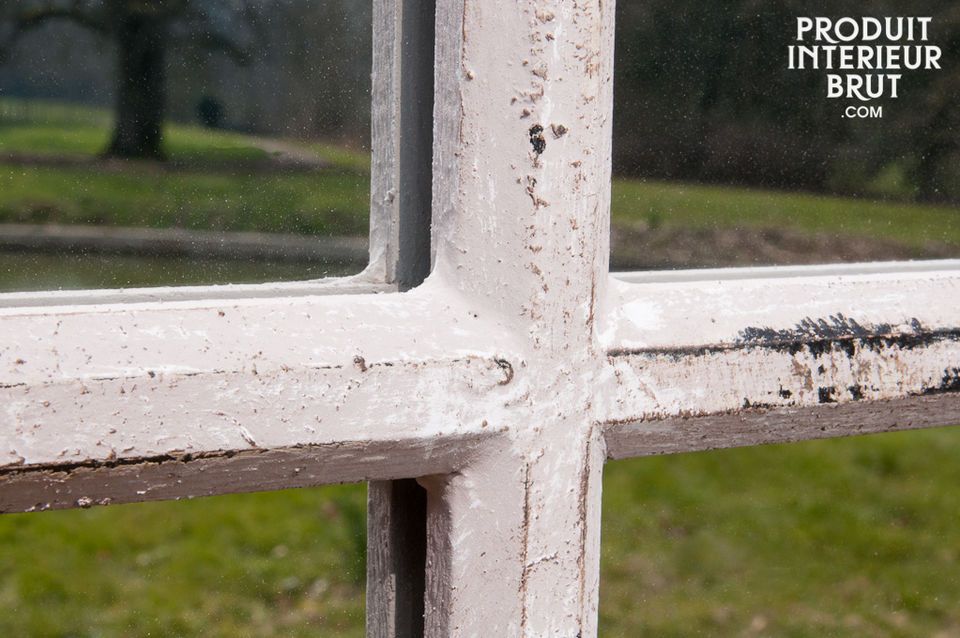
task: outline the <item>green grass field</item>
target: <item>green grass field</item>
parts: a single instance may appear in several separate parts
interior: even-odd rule
[[[257,283],[267,281],[289,281],[355,274],[360,268],[353,264],[312,262],[242,261],[219,259],[199,259],[103,254],[73,254],[63,255],[35,252],[8,252],[0,250],[0,292],[105,288],[131,288],[164,285],[201,285],[213,283]]]
[[[671,225],[691,228],[728,227],[784,228],[813,233],[832,233],[895,240],[915,248],[934,241],[960,247],[960,211],[957,207],[928,205],[743,188],[621,179],[614,179],[612,191],[612,223],[628,224],[642,221],[650,226]]]
[[[960,636],[960,428],[616,462],[607,467],[604,481],[601,634],[605,636]],[[0,637],[261,636],[363,636],[364,487],[337,487],[0,517]],[[113,172],[85,166],[53,167],[0,162],[0,221],[47,221],[354,234],[366,230],[369,166],[365,155],[322,145],[312,147],[333,166],[315,174],[243,174],[242,165],[262,159],[262,151],[245,136],[174,126],[169,131],[169,153],[185,167],[167,172],[144,164]],[[938,207],[881,204],[807,195],[618,180],[614,184],[613,216],[616,223],[785,226],[805,231],[860,233],[912,242],[939,241],[960,246],[957,213]],[[0,102],[0,153],[92,157],[104,144],[107,123],[100,111]],[[64,261],[72,276],[99,286],[95,271]],[[159,283],[177,273],[152,266],[144,283]],[[15,270],[19,259],[6,258],[0,269]],[[204,171],[203,162],[218,165],[216,172]]]
[[[369,202],[369,159],[365,155],[318,143],[307,148],[331,164],[329,168],[313,172],[270,170],[263,167],[269,154],[257,146],[257,139],[239,134],[174,124],[166,130],[165,143],[172,168],[163,169],[153,162],[125,162],[122,170],[113,165],[85,164],[81,160],[92,161],[106,147],[109,136],[108,124],[96,121],[97,110],[78,109],[72,122],[65,106],[34,106],[27,114],[43,122],[13,118],[6,122],[0,116],[0,157],[13,155],[33,161],[0,161],[0,222],[108,224],[122,226],[173,227],[222,230],[250,230],[330,235],[363,235],[367,233]],[[51,157],[74,161],[66,165],[49,165]]]
[[[180,170],[158,171],[152,163],[133,163],[125,170],[105,170],[99,166],[49,167],[0,162],[0,221],[78,223],[347,235],[367,233],[369,204],[369,155],[325,144],[299,144],[330,163],[330,168],[307,174],[250,170],[249,165],[267,155],[250,136],[175,124],[168,127],[166,145],[172,162],[184,165]],[[826,232],[892,239],[914,247],[935,241],[960,247],[960,212],[957,208],[728,187],[618,179],[613,182],[612,222],[623,225],[642,223],[649,226],[786,228],[806,232]],[[0,99],[0,157],[13,153],[43,156],[92,158],[107,145],[109,117],[104,111],[82,107]]]

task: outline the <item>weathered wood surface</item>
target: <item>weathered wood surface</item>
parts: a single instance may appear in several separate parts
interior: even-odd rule
[[[845,277],[861,275],[881,275],[888,274],[896,276],[911,273],[934,273],[940,271],[955,271],[960,269],[960,260],[931,260],[880,262],[840,263],[813,265],[744,267],[646,271],[632,272],[614,272],[614,277],[619,281],[635,284],[726,281],[771,279],[782,280],[798,277],[802,278],[840,276]]]
[[[373,80],[374,108],[373,141],[375,172],[373,179],[372,200],[375,221],[371,229],[371,266],[367,272],[378,272],[382,262],[385,281],[394,281],[402,291],[420,285],[431,270],[431,230],[434,35],[436,7],[432,0],[374,0],[375,35]],[[368,634],[373,638],[402,638],[423,636],[424,612],[426,533],[426,494],[412,479],[400,481],[377,481],[368,485],[367,587],[366,610]]]
[[[296,297],[336,295],[377,294],[397,291],[397,285],[369,279],[367,273],[352,277],[330,278],[297,282],[284,282],[265,284],[233,284],[210,286],[156,287],[101,290],[34,291],[0,294],[0,309],[29,309],[35,313],[41,308],[47,308],[46,312],[57,312],[53,308],[63,309],[85,306],[142,303],[160,303],[207,300],[246,300],[260,298]]]
[[[889,263],[864,271],[860,266],[804,267],[731,269],[730,276],[721,279],[707,273],[687,281],[676,279],[684,274],[617,274],[611,291],[609,310],[602,318],[600,332],[606,350],[615,353],[637,351],[691,351],[698,348],[788,345],[792,342],[855,338],[871,336],[920,335],[960,328],[960,263],[950,261]],[[626,283],[624,279],[641,280],[637,283]]]
[[[753,407],[721,413],[659,417],[636,421],[612,421],[604,424],[603,429],[608,459],[613,460],[644,456],[681,453],[766,444],[773,444],[899,431],[940,426],[947,424],[960,424],[960,394],[938,395],[797,407]]]
[[[424,594],[426,585],[427,493],[414,479],[401,480],[371,482],[368,487],[368,506],[367,607],[366,612],[368,635],[377,638],[415,638],[424,634]],[[466,467],[470,463],[462,462],[456,468]],[[424,467],[419,474],[428,471]],[[449,471],[434,474],[449,474]]]
[[[607,422],[647,421],[668,416],[723,414],[741,410],[787,408],[956,393],[960,388],[960,278],[954,269],[901,272],[802,276],[804,271],[794,269],[794,276],[774,280],[763,276],[777,269],[760,269],[754,279],[633,284],[618,283],[612,296],[613,305],[601,329],[615,388],[603,397]],[[946,413],[939,424],[951,424]]]
[[[371,480],[398,479],[426,471],[441,474],[449,473],[470,464],[496,432],[439,438],[433,441],[418,439],[383,441],[347,441],[290,448],[253,449],[192,455],[188,454],[91,462],[72,466],[54,465],[49,467],[7,468],[0,473],[0,512],[32,512],[56,509],[156,500],[182,499],[241,492],[262,491]]]
[[[0,468],[19,468],[251,449],[328,444],[344,441],[422,440],[483,430],[483,417],[476,407],[489,390],[510,392],[511,359],[516,360],[507,338],[495,340],[489,337],[502,329],[438,299],[429,289],[406,295],[345,295],[190,302],[77,306],[69,309],[0,309],[0,400],[3,421]],[[422,317],[447,315],[446,329],[424,339]]]
[[[398,0],[374,0],[373,5],[372,97],[371,118],[371,196],[369,244],[371,257],[366,271],[373,280],[396,283],[399,258],[400,206],[398,194],[400,175],[400,135],[398,124],[400,120],[402,31],[399,23]]]
[[[472,635],[587,636],[595,634],[599,561],[599,493],[603,454],[591,396],[603,362],[594,331],[607,285],[608,260],[614,3],[595,1],[561,4],[551,2],[489,3],[455,1],[438,3],[434,186],[434,279],[463,298],[476,313],[501,319],[523,343],[523,362],[514,368],[518,394],[505,410],[491,404],[492,422],[510,428],[512,446],[457,473],[429,482],[427,635]]]
[[[376,0],[373,4],[374,36],[372,98],[372,158],[370,264],[367,271],[380,281],[400,284],[400,289],[408,289],[420,284],[430,272],[430,205],[432,189],[431,147],[433,123],[434,0]]]

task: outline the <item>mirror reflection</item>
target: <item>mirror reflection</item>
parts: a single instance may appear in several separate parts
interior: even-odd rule
[[[960,19],[955,2],[930,0],[891,3],[882,0],[826,2],[748,1],[707,4],[690,0],[619,2],[616,41],[613,216],[613,268],[623,270],[954,258],[960,256]]]
[[[335,0],[166,0],[148,3],[131,0],[14,0],[0,4],[0,291],[306,279],[357,272],[365,265],[369,201],[370,2]]]

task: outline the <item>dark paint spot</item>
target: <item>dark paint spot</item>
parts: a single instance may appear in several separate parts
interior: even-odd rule
[[[366,372],[368,369],[365,359],[361,355],[356,355],[353,360],[354,365],[362,372]]]
[[[764,402],[753,402],[746,398],[745,398],[743,402],[743,409],[771,409],[781,406],[776,406],[772,404]]]
[[[504,373],[504,380],[498,383],[498,385],[507,385],[513,380],[514,374],[513,368],[509,361],[502,359],[496,359],[495,362],[501,369]]]
[[[740,332],[740,340],[744,342],[751,342],[764,343],[816,339],[836,339],[854,337],[868,337],[881,333],[888,334],[892,332],[892,327],[889,323],[866,327],[855,320],[845,317],[841,312],[826,319],[805,318],[792,329],[778,330],[769,328],[755,327],[746,328]]]
[[[940,385],[924,389],[922,395],[931,395],[953,393],[960,392],[960,368],[954,368],[945,369]]]
[[[819,387],[818,390],[818,398],[820,403],[835,403],[837,402],[834,396],[835,388],[831,387]]]
[[[887,323],[873,324],[862,324],[840,313],[824,319],[805,318],[792,329],[781,330],[759,327],[750,327],[741,331],[736,342],[738,346],[758,346],[796,354],[807,350],[816,357],[839,349],[851,357],[860,349],[878,351],[895,346],[902,350],[909,350],[944,341],[960,341],[960,329],[929,330],[916,317],[908,321],[908,332]]]
[[[854,401],[859,401],[864,399],[863,389],[859,385],[848,386],[848,390],[851,396]]]
[[[543,134],[544,128],[538,124],[533,126],[529,130],[529,138],[534,151],[537,155],[541,155],[545,151],[546,145],[546,140]]]

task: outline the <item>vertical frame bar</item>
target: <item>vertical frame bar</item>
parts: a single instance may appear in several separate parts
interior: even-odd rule
[[[400,146],[399,169],[399,217],[397,281],[402,291],[421,284],[429,273],[431,264],[430,252],[431,232],[433,115],[434,103],[434,52],[435,2],[431,0],[402,0],[400,69],[400,126],[397,132]]]
[[[367,274],[382,282],[398,284],[401,290],[408,290],[420,284],[430,272],[430,232],[432,189],[435,0],[374,0],[373,25],[371,203],[370,258]]]
[[[499,2],[445,0],[437,5],[435,99],[433,275],[479,314],[495,318],[523,344],[523,365],[513,381],[524,413],[493,409],[490,424],[512,432],[508,447],[451,474],[424,482],[429,486],[426,623],[426,636],[595,636],[597,631],[601,476],[605,450],[596,424],[595,394],[584,388],[605,373],[597,326],[609,276],[609,225],[614,13],[614,0]]]
[[[396,283],[401,291],[412,289],[424,281],[431,269],[431,224],[432,210],[435,0],[374,0],[373,45],[371,218],[369,275],[388,283]],[[427,505],[426,492],[412,479],[369,483],[368,488],[367,635],[373,638],[414,638],[424,635],[424,609]]]
[[[424,635],[424,605],[426,548],[427,494],[414,479],[370,483],[368,488],[367,613],[367,636],[374,638],[415,638]]]

